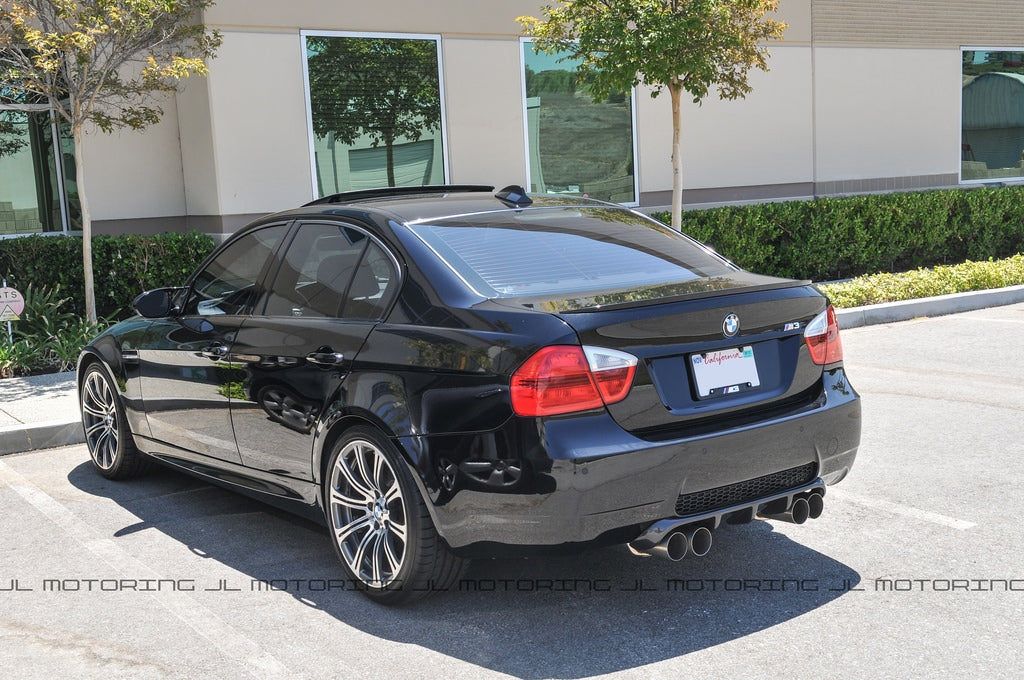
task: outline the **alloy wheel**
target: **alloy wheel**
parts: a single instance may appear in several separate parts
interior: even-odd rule
[[[355,439],[344,446],[337,456],[332,470],[328,500],[333,533],[341,554],[349,569],[361,581],[372,588],[385,588],[394,584],[405,561],[409,538],[408,514],[403,493],[394,469],[383,451],[374,444],[364,439]]]
[[[119,424],[114,392],[100,370],[93,370],[87,376],[83,386],[81,397],[83,422],[87,446],[96,465],[103,470],[110,470],[115,463],[119,440]]]

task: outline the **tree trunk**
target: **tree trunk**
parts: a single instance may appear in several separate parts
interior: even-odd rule
[[[81,125],[72,127],[75,148],[76,164],[76,184],[79,200],[82,222],[82,246],[86,315],[88,322],[93,323],[97,322],[92,254],[92,237],[91,220],[85,187],[84,171],[85,165],[83,157],[83,137]]]
[[[385,139],[386,153],[386,163],[388,186],[391,187],[396,187],[394,161],[394,140],[390,138]]]
[[[681,133],[681,105],[682,83],[677,79],[672,79],[669,84],[672,112],[673,133],[672,138],[672,164],[673,180],[671,214],[671,225],[674,230],[681,231],[682,193]]]

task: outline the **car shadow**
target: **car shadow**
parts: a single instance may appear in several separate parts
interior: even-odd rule
[[[111,482],[97,475],[87,462],[70,471],[67,479],[83,493],[109,498],[141,520],[114,533],[115,538],[154,527],[195,552],[245,574],[244,582],[221,584],[246,593],[284,592],[346,624],[386,640],[415,645],[489,669],[521,678],[586,677],[640,667],[732,641],[791,620],[839,598],[860,582],[860,575],[847,566],[789,539],[764,521],[718,530],[709,555],[679,562],[634,556],[625,548],[601,549],[570,557],[473,561],[454,588],[400,609],[381,607],[363,597],[345,580],[324,527],[162,467],[133,482]]]

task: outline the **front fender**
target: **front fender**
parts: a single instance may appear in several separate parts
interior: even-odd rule
[[[150,431],[144,408],[140,377],[140,366],[137,353],[132,348],[135,344],[132,339],[136,334],[144,332],[151,322],[140,318],[134,318],[115,325],[98,336],[80,352],[76,370],[76,383],[81,391],[81,380],[88,365],[97,362],[104,366],[112,378],[122,402],[130,429],[135,435],[150,436]]]

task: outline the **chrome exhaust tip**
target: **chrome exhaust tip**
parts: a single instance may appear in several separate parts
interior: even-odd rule
[[[790,522],[799,525],[805,523],[811,514],[811,507],[807,499],[801,497],[795,499],[790,507],[784,511],[770,512],[761,515],[766,518]]]
[[[806,522],[810,515],[810,506],[806,499],[802,498],[798,498],[794,502],[789,512],[791,513],[793,523],[800,525]]]
[[[822,494],[818,493],[812,493],[807,497],[807,501],[809,509],[809,519],[817,519],[822,515],[824,507],[824,502]]]
[[[711,531],[705,527],[697,527],[687,531],[686,538],[690,551],[697,557],[702,557],[708,554],[713,543],[713,539]]]
[[[651,553],[659,556],[666,557],[672,561],[681,561],[688,554],[689,548],[689,542],[683,532],[679,531],[674,531],[668,535],[666,539],[652,549]]]
[[[636,556],[645,557],[649,557],[653,556],[666,558],[672,561],[680,561],[686,556],[689,550],[689,543],[685,534],[681,531],[676,530],[668,534],[666,538],[659,543],[651,547],[638,547],[632,543],[627,544],[628,549]]]
[[[651,547],[640,548],[632,544],[627,544],[630,551],[639,556],[652,556],[663,557],[673,561],[680,561],[691,553],[697,557],[703,557],[710,551],[713,540],[712,533],[708,528],[701,526],[690,526],[672,531],[659,543]]]

